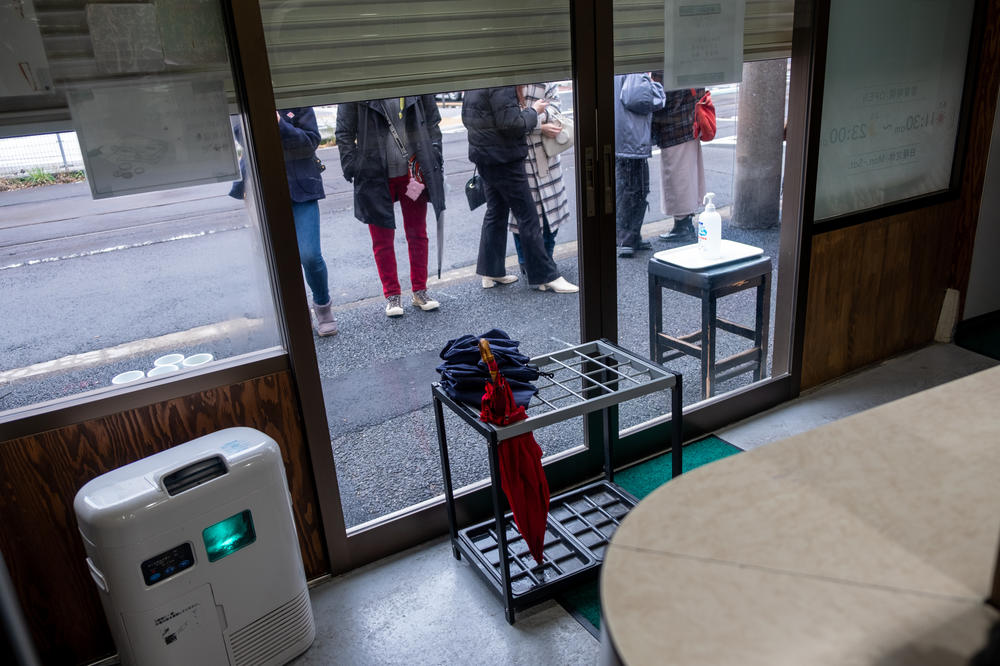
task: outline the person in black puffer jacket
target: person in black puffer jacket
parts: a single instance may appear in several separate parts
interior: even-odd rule
[[[484,181],[487,208],[482,227],[477,267],[484,288],[516,281],[518,276],[506,274],[505,265],[508,215],[512,212],[517,221],[529,284],[543,291],[550,290],[559,293],[575,293],[579,289],[559,275],[555,263],[545,250],[539,218],[528,185],[524,164],[528,149],[527,135],[538,123],[538,115],[549,105],[546,100],[537,100],[530,106],[520,104],[515,86],[509,86],[465,91],[462,110],[462,121],[468,131],[469,158],[476,166]]]

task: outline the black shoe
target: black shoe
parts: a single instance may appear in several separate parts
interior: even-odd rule
[[[617,256],[621,258],[630,258],[634,256],[635,251],[632,247],[626,246],[622,246],[618,248]]]
[[[679,219],[675,220],[674,227],[670,232],[658,235],[660,239],[669,242],[675,242],[693,240],[697,237],[693,226],[693,214]]]
[[[637,251],[641,251],[653,249],[651,243],[647,241],[641,241],[634,249]]]

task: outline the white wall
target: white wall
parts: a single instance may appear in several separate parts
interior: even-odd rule
[[[994,120],[993,132],[975,241],[968,292],[962,319],[964,320],[984,314],[1000,310],[1000,103],[998,105]]]

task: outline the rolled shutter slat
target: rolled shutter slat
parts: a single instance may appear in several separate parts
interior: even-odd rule
[[[261,8],[277,106],[324,105],[359,99],[460,90],[525,81],[566,80],[572,76],[569,0],[317,0],[261,0]],[[0,136],[72,129],[62,90],[67,86],[107,80],[97,69],[86,21],[86,0],[35,0],[35,9],[57,93],[0,99]],[[614,0],[615,71],[619,73],[659,69],[663,66],[663,0]],[[790,56],[793,0],[747,0],[744,33],[744,59],[751,60]]]

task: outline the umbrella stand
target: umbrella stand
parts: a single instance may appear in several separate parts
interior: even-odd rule
[[[680,375],[603,339],[534,357],[529,362],[553,376],[537,380],[537,393],[527,408],[528,418],[502,426],[480,420],[481,411],[451,397],[438,382],[431,385],[444,480],[445,501],[455,559],[463,555],[503,602],[507,621],[513,625],[516,613],[597,575],[613,532],[638,500],[612,482],[610,472],[604,479],[551,497],[544,537],[544,559],[540,564],[528,553],[527,542],[516,528],[513,514],[505,510],[500,467],[500,442],[574,417],[602,413],[607,437],[618,437],[608,426],[609,410],[621,402],[669,389],[675,471],[681,469],[682,413]],[[486,440],[490,467],[490,495],[493,502],[493,517],[460,529],[457,516],[476,510],[477,500],[473,497],[456,499],[451,478],[443,407],[447,407]],[[611,441],[604,446],[606,472],[613,469]]]

